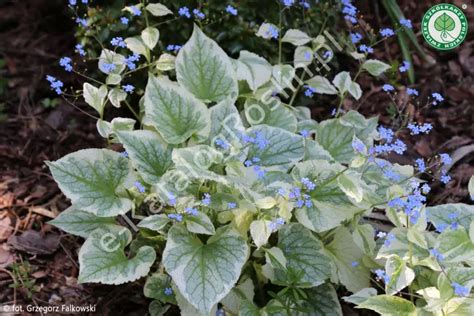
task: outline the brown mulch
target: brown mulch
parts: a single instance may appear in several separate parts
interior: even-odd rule
[[[28,0],[11,2],[0,0],[0,58],[6,60],[6,71],[0,70],[0,77],[6,76],[8,80],[8,92],[0,97],[0,104],[5,103],[6,119],[0,122],[0,303],[35,304],[39,305],[58,304],[71,304],[80,305],[97,304],[100,314],[141,315],[145,313],[149,301],[143,298],[141,284],[132,284],[121,287],[77,284],[77,252],[82,240],[61,232],[45,223],[69,206],[43,163],[47,160],[54,160],[79,149],[105,146],[104,142],[97,134],[94,121],[61,100],[55,108],[47,108],[41,104],[41,100],[55,98],[44,79],[45,75],[60,73],[56,61],[63,55],[69,55],[74,44],[74,25],[68,17],[63,0]],[[474,51],[474,39],[470,36],[461,47],[451,52],[439,52],[423,45],[432,62],[427,62],[415,56],[415,66],[417,83],[413,86],[420,90],[420,101],[436,90],[447,100],[437,107],[421,112],[412,111],[417,122],[431,122],[435,128],[430,135],[413,137],[403,133],[399,136],[410,146],[405,163],[411,163],[420,156],[434,156],[441,152],[456,153],[458,160],[451,170],[453,181],[446,187],[434,183],[429,203],[468,202],[467,182],[474,173],[474,152],[469,146],[474,144]],[[361,77],[363,91],[371,96],[362,103],[360,111],[367,116],[379,115],[382,123],[389,124],[390,118],[386,110],[390,101],[380,87],[384,82]],[[403,10],[415,23],[417,30],[422,16],[429,4],[405,0],[400,2]],[[397,40],[393,39],[377,50],[375,56],[383,60],[401,60]],[[29,279],[16,280],[19,285],[15,290],[9,287],[12,283],[12,266],[15,262],[25,268]],[[373,7],[362,8],[366,20],[373,25],[388,24],[389,20],[378,21],[373,14]],[[474,29],[474,12],[469,8],[470,30]],[[72,77],[65,81],[66,86],[77,84]],[[24,285],[33,282],[31,288]],[[417,34],[421,44],[423,39]]]

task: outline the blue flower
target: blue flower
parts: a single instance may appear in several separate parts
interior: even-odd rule
[[[231,146],[228,143],[223,140],[219,138],[217,139],[216,139],[214,143],[215,143],[215,145],[225,150],[229,148]]]
[[[314,95],[315,92],[316,94],[316,89],[309,86],[310,85],[304,85],[305,89],[306,89],[304,93],[306,97],[313,97]]]
[[[125,62],[126,66],[131,70],[135,70],[136,69],[136,65],[135,63],[140,60],[140,55],[135,53],[132,55],[128,55],[130,56],[126,57]]]
[[[387,142],[390,143],[392,142],[394,135],[394,133],[392,129],[382,127],[381,125],[378,129],[378,132],[381,138]]]
[[[355,261],[353,261],[352,263],[351,261],[351,266],[354,267],[355,267],[359,266],[359,262]]]
[[[131,6],[130,8],[132,12],[132,15],[135,16],[140,16],[141,14],[141,10],[136,6]]]
[[[198,19],[203,20],[205,18],[205,14],[203,13],[198,9],[194,9],[193,12],[193,13]]]
[[[394,31],[390,28],[385,28],[380,30],[380,34],[384,37],[390,37],[395,35]]]
[[[425,183],[425,184],[422,185],[421,190],[423,194],[428,194],[431,190],[430,186],[429,185]]]
[[[382,91],[389,92],[394,91],[394,87],[392,85],[388,84],[384,84],[382,88],[384,90]]]
[[[184,7],[179,8],[178,13],[179,16],[184,16],[188,18],[191,18],[191,15],[188,7],[184,6]]]
[[[368,47],[367,45],[363,44],[359,46],[359,50],[360,52],[369,53],[373,53],[374,51],[372,47]]]
[[[72,60],[70,57],[62,57],[59,61],[59,65],[64,68],[67,72],[71,72],[73,69],[72,64],[71,66]]]
[[[256,165],[252,167],[254,168],[253,169],[256,174],[257,174],[257,178],[261,179],[265,176],[266,172],[266,171],[261,168],[260,166]]]
[[[229,209],[233,209],[237,207],[237,204],[234,202],[229,202],[228,201],[227,206]]]
[[[300,4],[303,8],[308,9],[310,8],[310,3],[308,1],[302,0],[300,2]]]
[[[282,218],[280,217],[275,220],[271,221],[268,225],[269,229],[273,232],[278,230],[279,228],[285,224],[285,220]]]
[[[64,85],[62,81],[59,80],[52,76],[48,75],[47,74],[46,79],[50,84],[51,89],[52,89],[59,95],[63,94],[61,89],[62,89]]]
[[[424,172],[426,171],[426,167],[425,162],[423,158],[417,158],[415,162],[417,167],[419,171],[423,173]]]
[[[75,20],[78,25],[81,26],[86,27],[87,25],[87,20],[83,18],[76,18],[76,20]]]
[[[448,155],[450,154],[443,153],[439,155],[440,157],[440,161],[441,159],[442,164],[446,166],[452,164],[452,158]]]
[[[301,189],[298,187],[293,187],[290,191],[289,195],[289,199],[295,199],[300,197],[301,195]]]
[[[355,44],[356,44],[361,41],[362,37],[363,36],[359,33],[350,33],[350,38],[352,43]]]
[[[410,96],[418,96],[419,94],[418,90],[410,88],[407,88],[407,94]]]
[[[278,39],[279,35],[279,29],[272,25],[270,25],[268,30],[267,30],[265,34],[271,38]]]
[[[71,6],[75,6],[77,4],[77,0],[69,0],[69,5]]]
[[[400,19],[400,21],[399,21],[401,25],[407,28],[412,29],[413,25],[412,27],[412,23],[411,20],[407,19],[402,19],[404,18]]]
[[[430,250],[430,254],[438,261],[440,261],[444,260],[444,257],[437,249],[433,248]]]
[[[126,48],[127,46],[123,38],[121,37],[114,37],[110,42],[112,46],[120,47],[122,48]]]
[[[169,193],[168,194],[168,204],[171,206],[175,206],[177,202],[176,199],[177,198],[173,195],[175,194]]]
[[[308,130],[304,129],[305,130],[302,130],[298,133],[305,138],[309,137],[310,136],[310,132]]]
[[[204,193],[204,196],[201,201],[203,205],[209,206],[211,202],[211,195],[208,193]]]
[[[402,65],[399,67],[399,71],[403,73],[408,71],[411,65],[410,62],[406,61],[403,61]]]
[[[234,16],[237,16],[238,14],[238,10],[232,6],[231,5],[227,5],[227,7],[225,9],[226,12]]]
[[[182,222],[183,218],[184,217],[180,214],[168,214],[168,218],[176,220],[178,222]]]
[[[196,216],[198,215],[198,211],[197,208],[190,207],[186,207],[185,209],[185,213],[189,215]]]
[[[383,279],[385,284],[388,284],[390,281],[390,277],[384,270],[378,269],[374,271],[377,277],[377,279],[381,280]]]
[[[128,158],[129,156],[128,152],[126,151],[122,151],[124,152],[120,152],[119,155],[124,158]]]
[[[266,148],[269,144],[268,140],[264,137],[262,133],[258,132],[255,132],[255,144],[257,145],[258,149],[262,150]]]
[[[448,184],[451,180],[451,176],[448,175],[446,170],[443,169],[441,172],[441,174],[440,181],[444,184]]]
[[[292,0],[282,0],[283,4],[287,7],[291,7],[294,3],[296,1]]]
[[[108,74],[109,73],[115,70],[116,69],[116,65],[112,63],[105,63],[102,65],[103,67],[104,72]]]
[[[127,84],[128,85],[123,85],[122,88],[126,93],[131,93],[129,94],[133,93],[133,92],[135,88],[133,85]]]
[[[407,127],[411,132],[411,135],[428,134],[432,129],[433,128],[432,124],[428,123],[421,124],[413,123],[409,123]]]
[[[431,94],[433,95],[432,96],[435,100],[434,102],[433,100],[433,105],[437,105],[440,102],[444,101],[444,99],[442,95],[436,92]]]
[[[164,294],[167,296],[171,296],[173,293],[173,291],[171,287],[168,287],[164,289]]]
[[[121,17],[120,20],[121,23],[125,25],[128,25],[129,23],[129,19],[126,17]]]
[[[450,284],[453,288],[454,292],[455,295],[465,297],[469,296],[470,292],[469,288],[462,286],[459,283],[455,282],[454,282]]]
[[[316,184],[307,178],[305,177],[301,179],[301,183],[303,184],[307,191],[312,191],[316,188]]]
[[[134,184],[134,185],[140,193],[144,193],[146,191],[145,188],[140,182],[136,181]]]
[[[359,139],[354,139],[352,142],[352,147],[356,152],[360,153],[364,153],[364,152],[366,149],[365,144]]]
[[[78,43],[75,47],[75,49],[78,53],[81,56],[85,56],[86,54],[85,50],[84,49],[83,45],[79,44]]]
[[[384,240],[384,245],[385,247],[389,247],[391,244],[391,242],[395,240],[395,236],[393,234],[389,233],[386,237],[385,242]]]

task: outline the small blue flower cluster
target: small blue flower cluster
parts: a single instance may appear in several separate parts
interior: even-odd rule
[[[110,42],[112,46],[124,48],[128,47],[127,46],[123,38],[121,37],[114,37]]]
[[[412,224],[416,224],[421,214],[421,211],[424,206],[425,201],[426,203],[426,198],[423,194],[421,189],[418,185],[413,191],[413,193],[407,196],[406,201],[401,198],[397,198],[392,200],[388,203],[389,207],[395,208],[399,210],[404,210],[405,215],[409,216],[410,221]]]
[[[391,278],[390,277],[385,271],[381,269],[378,269],[374,271],[376,275],[378,280],[383,280],[385,284],[387,284],[389,283]]]
[[[211,202],[211,195],[208,193],[204,193],[204,195],[201,201],[202,204],[206,206],[209,206]]]
[[[186,207],[185,209],[185,213],[192,216],[197,216],[198,214],[198,209],[193,207]]]
[[[273,232],[277,231],[279,228],[285,224],[285,220],[282,218],[280,217],[272,221],[268,224],[268,228]]]
[[[216,146],[225,150],[229,149],[230,147],[230,145],[225,141],[219,138],[214,141],[214,142]]]
[[[462,286],[458,283],[456,282],[452,282],[451,285],[453,287],[454,293],[455,295],[465,297],[469,296],[470,292],[469,288],[467,287]]]
[[[349,21],[353,24],[356,24],[357,22],[357,17],[356,19],[358,9],[352,4],[352,0],[341,0],[342,5],[343,3],[342,13],[344,14],[344,18]]]
[[[409,69],[411,65],[409,61],[403,61],[401,66],[399,67],[399,71],[402,73],[407,72]]]
[[[304,93],[306,97],[313,97],[316,92],[316,89],[311,87],[312,86],[306,85],[303,87],[305,88],[305,92]]]
[[[173,206],[175,206],[177,202],[176,197],[175,198],[174,194],[170,193],[168,193],[168,205]]]
[[[178,13],[179,16],[181,16],[185,17],[189,19],[192,17],[190,9],[188,7],[184,6],[184,7],[179,8]],[[196,19],[201,20],[205,19],[206,16],[205,15],[202,11],[196,8],[192,11]]]
[[[63,93],[62,90],[63,86],[64,86],[63,82],[59,80],[52,76],[48,75],[47,74],[46,79],[50,84],[51,89],[55,91],[58,95],[61,95]]]
[[[434,257],[435,259],[435,260],[439,261],[439,262],[444,260],[444,255],[441,254],[437,249],[433,248],[431,249],[430,250],[430,255]]]
[[[270,37],[274,39],[278,39],[279,35],[279,29],[272,25],[271,24],[269,28],[266,32],[266,36]]]
[[[59,65],[65,69],[65,71],[70,72],[73,70],[72,64],[72,59],[69,57],[62,57],[59,61]]]
[[[433,128],[432,124],[428,123],[419,124],[415,123],[409,123],[407,127],[410,130],[411,134],[411,135],[428,134]]]
[[[140,57],[140,55],[136,53],[135,53],[131,55],[130,54],[127,58],[126,56],[125,62],[126,66],[131,70],[135,70],[136,69],[136,65],[135,63],[139,61]]]
[[[384,28],[379,31],[382,36],[387,38],[395,35],[395,31],[394,33],[393,29],[389,28]]]
[[[369,154],[387,154],[393,152],[397,153],[397,154],[401,155],[405,152],[407,148],[406,144],[399,139],[394,140],[394,132],[390,129],[385,128],[380,126],[378,130],[380,136],[382,140],[386,140],[384,144],[375,145],[373,148],[369,149]]]
[[[168,287],[164,289],[164,294],[167,296],[171,296],[173,293],[173,291],[171,287]]]
[[[373,48],[368,46],[364,44],[363,44],[359,46],[359,51],[363,53],[368,53],[366,54],[372,53],[374,52]]]
[[[231,5],[227,5],[227,7],[225,9],[226,12],[234,16],[237,16],[238,14],[238,10],[232,6]]]
[[[444,101],[444,99],[442,95],[436,92],[431,94],[434,99],[433,104],[435,106],[439,103]]]
[[[143,186],[141,182],[137,181],[134,184],[134,185],[140,193],[144,193],[146,190],[144,186]]]
[[[359,43],[362,39],[362,35],[361,34],[356,32],[357,33],[350,33],[350,38],[352,43],[355,44]]]
[[[122,88],[125,92],[130,94],[133,93],[133,92],[135,88],[133,85],[127,84],[125,85],[123,85]]]
[[[180,45],[175,45],[171,44],[166,47],[166,49],[167,51],[176,53],[180,51],[179,50],[183,47]]]
[[[182,214],[168,214],[168,218],[171,219],[173,219],[177,221],[178,222],[182,222],[183,218]]]
[[[83,57],[86,56],[86,51],[84,50],[84,46],[80,44],[77,44],[75,47],[76,52],[81,56]]]

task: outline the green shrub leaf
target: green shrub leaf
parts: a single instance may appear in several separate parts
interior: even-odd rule
[[[131,187],[135,178],[132,173],[129,160],[119,155],[119,153],[104,149],[87,149],[72,153],[54,162],[47,162],[50,169],[55,180],[64,194],[70,199],[76,208],[89,212],[101,217],[108,217],[123,214],[130,210],[132,206],[132,201],[125,197],[125,188]]]
[[[48,223],[57,227],[63,230],[68,233],[82,237],[86,238],[95,230],[99,228],[103,228],[117,225],[113,217],[99,217],[89,212],[82,211],[78,209],[74,206],[72,206],[62,212],[54,219],[48,222]]]
[[[238,93],[237,78],[234,69],[230,60],[226,54],[214,41],[209,38],[195,25],[193,33],[190,39],[179,52],[176,62],[177,79],[179,84],[195,95],[197,98],[206,102],[218,102],[230,97],[235,99]]]
[[[300,224],[289,224],[280,229],[278,236],[279,237],[278,246],[283,252],[287,262],[287,270],[276,270],[276,277],[279,281],[304,287],[313,287],[324,283],[330,276],[331,267],[330,266],[330,259],[322,253],[322,243],[308,230]],[[290,270],[293,275],[288,275]]]
[[[139,174],[149,183],[157,183],[162,175],[173,165],[171,157],[172,148],[163,143],[157,134],[150,131],[141,130],[139,131],[121,131],[116,133],[120,141],[131,158],[132,164],[136,167]]]
[[[117,227],[113,229],[100,229],[92,232],[82,247],[79,253],[80,272],[77,280],[81,283],[94,282],[108,284],[119,284],[134,281],[148,274],[151,266],[156,258],[156,254],[153,248],[148,246],[144,246],[139,249],[132,259],[128,259],[124,252],[124,248],[130,243],[132,236],[129,230],[123,227]]]
[[[172,227],[168,234],[168,240],[163,255],[163,264],[184,297],[188,301],[201,312],[205,313],[210,311],[212,307],[228,294],[239,278],[241,270],[248,257],[249,248],[239,233],[227,228],[222,228],[204,244],[195,236],[189,233],[182,225]]]
[[[146,89],[144,102],[145,106],[145,122],[155,127],[167,143],[178,144],[185,141],[194,134],[199,134],[208,135],[210,126],[210,115],[209,111],[203,103],[195,98],[180,87],[174,83],[162,77],[158,78],[150,76]]]

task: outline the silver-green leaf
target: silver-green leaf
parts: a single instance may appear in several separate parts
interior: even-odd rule
[[[120,141],[124,146],[139,174],[143,177],[145,181],[151,184],[157,183],[162,175],[173,165],[171,157],[172,149],[161,141],[157,134],[150,131],[140,130],[139,131],[121,132],[116,133]]]
[[[125,189],[133,185],[134,178],[129,160],[123,157],[118,153],[105,149],[87,149],[72,153],[54,162],[46,162],[50,169],[55,180],[64,194],[68,197],[77,208],[94,214],[101,217],[108,217],[126,213],[132,208],[132,201],[126,196]]]
[[[230,97],[235,99],[238,93],[237,78],[232,64],[228,56],[218,45],[218,44],[208,37],[195,25],[193,33],[190,39],[179,52],[176,62],[177,79],[180,85],[184,87],[198,98],[206,102],[218,102]]]
[[[172,277],[184,298],[200,311],[204,313],[209,313],[214,305],[227,295],[238,280],[242,268],[248,257],[249,247],[239,233],[228,228],[221,228],[215,235],[211,236],[205,244],[194,235],[189,233],[182,224],[171,228],[168,234],[168,239],[163,255],[163,263],[166,270]]]
[[[182,143],[192,136],[196,134],[208,136],[210,125],[210,114],[205,105],[183,89],[174,83],[163,77],[158,78],[150,76],[147,84],[144,101],[145,107],[145,123],[154,126],[167,143],[176,144]]]
[[[134,281],[148,274],[151,266],[156,258],[156,254],[153,248],[149,246],[140,247],[133,258],[128,258],[124,252],[124,248],[132,241],[132,236],[129,230],[123,227],[116,227],[113,229],[99,229],[92,232],[83,245],[78,255],[80,267],[80,271],[78,279],[79,283],[86,283],[91,282],[107,284],[119,284]]]

